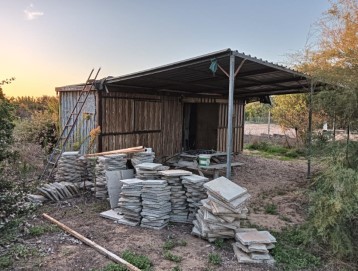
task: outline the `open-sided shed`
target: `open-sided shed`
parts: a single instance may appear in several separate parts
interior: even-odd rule
[[[306,76],[293,70],[229,49],[220,51],[178,62],[148,70],[117,77],[108,77],[98,81],[93,88],[80,117],[75,131],[72,138],[72,142],[80,141],[89,135],[90,129],[101,126],[101,134],[98,139],[96,151],[104,151],[140,145],[152,147],[159,156],[169,156],[186,149],[215,149],[220,151],[241,152],[243,145],[244,119],[244,104],[253,100],[268,101],[268,95],[309,92],[310,82]],[[63,125],[68,118],[81,90],[84,85],[73,85],[56,88],[60,95],[60,118]],[[230,162],[230,154],[227,161]]]

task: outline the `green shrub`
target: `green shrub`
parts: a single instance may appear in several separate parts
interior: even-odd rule
[[[181,262],[182,258],[182,257],[172,254],[170,251],[166,251],[164,254],[164,258],[171,261],[176,262]]]
[[[271,204],[267,204],[265,207],[265,213],[275,215],[279,214],[278,213],[277,209],[277,205],[272,203]]]
[[[214,245],[218,248],[223,248],[224,244],[224,239],[220,238],[218,238],[214,241]]]
[[[152,265],[150,260],[147,256],[139,254],[136,253],[128,250],[125,250],[122,254],[122,258],[128,262],[132,264],[142,270],[150,270],[151,266]]]
[[[219,254],[215,253],[210,253],[208,257],[209,264],[210,263],[216,265],[221,265],[222,261],[221,256]]]
[[[358,251],[357,253],[358,242],[358,171],[338,165],[327,167],[323,173],[315,178],[314,189],[310,196],[309,223],[307,223],[309,235],[307,241],[319,242],[329,247],[332,252],[338,257],[344,259],[353,260],[358,258]]]
[[[0,266],[1,270],[3,268],[8,268],[12,266],[13,262],[11,258],[12,257],[6,256],[0,256]]]

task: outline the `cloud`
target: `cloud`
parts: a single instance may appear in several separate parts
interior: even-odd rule
[[[44,15],[44,12],[37,10],[34,9],[34,5],[32,4],[30,4],[30,6],[24,10],[25,15],[27,20],[33,20],[38,18],[39,17]]]

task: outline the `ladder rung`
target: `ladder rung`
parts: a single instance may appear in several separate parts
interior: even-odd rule
[[[47,160],[48,163],[54,165],[55,163],[56,162],[48,161]]]

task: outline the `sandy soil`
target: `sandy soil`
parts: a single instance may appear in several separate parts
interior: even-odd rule
[[[99,217],[99,212],[108,209],[108,203],[90,198],[78,198],[58,204],[46,204],[39,210],[38,215],[28,222],[32,225],[49,223],[41,218],[40,213],[46,212],[63,223],[118,255],[127,249],[146,255],[152,260],[155,270],[171,270],[176,264],[164,259],[162,245],[170,238],[187,241],[187,246],[177,247],[172,251],[175,255],[182,256],[183,260],[179,265],[182,270],[223,270],[227,271],[236,270],[270,270],[269,266],[261,266],[239,265],[232,250],[231,244],[233,240],[226,240],[223,248],[218,248],[206,241],[190,235],[192,225],[178,224],[170,225],[165,229],[159,231],[115,224],[111,221]],[[245,162],[243,166],[235,169],[235,176],[234,181],[247,188],[252,197],[249,205],[250,215],[247,224],[253,224],[271,230],[279,230],[288,225],[303,222],[305,211],[305,199],[304,188],[306,184],[305,175],[306,166],[304,161],[282,161],[245,155],[241,155],[238,160]],[[25,261],[18,261],[14,270],[86,270],[99,269],[111,262],[94,250],[62,232],[55,232],[46,234],[36,238],[27,239],[22,241],[30,246],[34,247],[43,254],[43,256],[30,258]],[[223,262],[221,266],[213,266],[208,263],[208,255],[214,252],[220,254]],[[266,213],[265,208],[267,204],[273,204],[278,207],[276,215]]]

